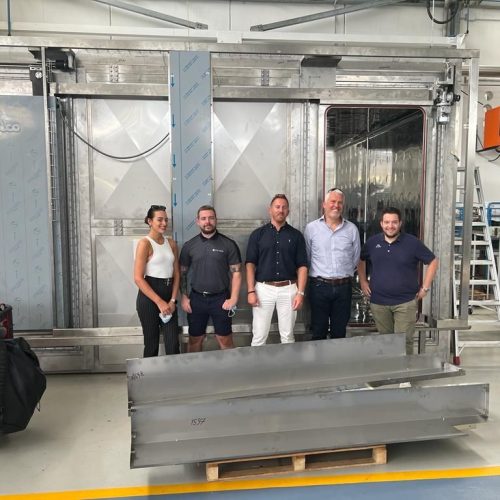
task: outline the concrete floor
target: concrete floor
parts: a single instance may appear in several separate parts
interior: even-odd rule
[[[259,498],[279,498],[274,488],[287,487],[288,492],[282,498],[300,498],[292,495],[292,490],[304,486],[312,487],[304,498],[330,498],[332,493],[321,496],[312,496],[314,488],[343,483],[357,483],[360,487],[368,483],[389,485],[388,481],[411,480],[430,480],[483,475],[500,476],[500,348],[469,348],[462,350],[461,360],[467,376],[448,380],[443,383],[490,382],[490,420],[471,429],[466,437],[435,441],[389,445],[388,464],[320,472],[251,481],[206,483],[204,466],[199,465],[173,466],[131,470],[129,466],[130,448],[130,423],[127,412],[127,387],[125,374],[49,375],[47,390],[42,400],[40,412],[36,412],[26,431],[0,437],[0,499],[11,498],[10,495],[25,494],[24,498],[32,498],[35,492],[46,492],[39,498],[121,498],[154,495],[190,494],[181,498],[201,498],[202,492],[219,491],[214,498],[251,498],[247,496],[222,495],[224,490],[248,490],[272,487],[273,494],[264,495]],[[423,482],[417,481],[423,496],[405,498],[453,498],[426,494]],[[336,498],[365,498],[345,489],[346,495]],[[487,485],[481,496],[475,495],[467,498],[489,498]],[[388,495],[387,489],[377,498],[402,498]],[[498,493],[498,483],[490,482],[492,488]],[[438,495],[438,483],[432,481]],[[466,491],[464,482],[459,491]],[[485,486],[489,480],[483,477]],[[381,487],[373,487],[373,493]],[[395,485],[389,491],[396,492]]]

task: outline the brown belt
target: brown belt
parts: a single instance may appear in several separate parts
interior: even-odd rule
[[[289,285],[294,284],[298,281],[294,279],[293,280],[273,281],[263,281],[262,283],[264,284],[273,286],[278,287],[288,286]]]
[[[319,281],[325,283],[333,285],[340,285],[349,283],[352,281],[352,277],[334,278],[313,277],[311,277],[311,279]]]

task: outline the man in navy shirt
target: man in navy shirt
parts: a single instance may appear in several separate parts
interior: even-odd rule
[[[253,331],[252,346],[257,346],[265,344],[268,336],[272,317],[275,307],[277,311],[281,343],[294,343],[294,336],[293,332],[298,308],[302,308],[307,278],[307,256],[305,242],[302,233],[285,222],[289,212],[289,205],[287,197],[283,194],[278,194],[273,197],[269,208],[270,222],[252,232],[247,246],[246,263],[248,295],[248,303],[253,307]]]
[[[412,235],[401,232],[402,221],[400,211],[392,206],[383,210],[380,221],[382,232],[368,239],[361,253],[361,259],[358,266],[358,272],[361,288],[365,296],[370,298],[371,303],[370,307],[377,329],[381,333],[406,333],[406,350],[409,355],[413,352],[413,339],[417,309],[417,302],[427,295],[438,267],[438,259],[419,239]],[[419,285],[419,266],[420,262],[428,266],[421,285]],[[369,262],[369,267],[370,280],[367,279],[367,262]]]

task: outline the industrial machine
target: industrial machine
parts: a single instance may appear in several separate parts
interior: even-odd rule
[[[289,221],[300,229],[319,216],[323,195],[331,186],[341,187],[346,194],[346,216],[358,225],[363,240],[377,230],[377,210],[389,204],[402,208],[406,230],[419,236],[438,255],[442,264],[422,311],[421,342],[445,359],[449,357],[451,332],[466,325],[467,301],[459,307],[458,319],[453,314],[453,245],[457,170],[465,171],[466,202],[471,195],[477,113],[478,52],[449,46],[374,46],[345,44],[249,43],[214,43],[210,41],[126,40],[76,40],[61,46],[61,39],[0,39],[0,152],[3,164],[0,177],[1,223],[6,230],[0,244],[0,285],[15,312],[17,331],[27,331],[46,371],[123,371],[125,359],[140,356],[142,339],[135,310],[136,289],[132,276],[134,241],[145,235],[144,214],[152,203],[166,204],[173,221],[173,237],[181,244],[197,232],[193,222],[197,207],[208,202],[216,206],[220,230],[237,241],[244,255],[248,234],[266,220],[268,203],[274,193],[287,192],[291,207]],[[246,305],[245,289],[233,324],[242,344],[249,338],[251,311]],[[352,313],[352,328],[364,328],[369,322],[366,305],[358,295]],[[463,248],[470,248],[472,209],[465,203]],[[465,251],[460,279],[462,296],[468,291],[469,255]],[[297,332],[308,332],[308,309],[300,313]]]

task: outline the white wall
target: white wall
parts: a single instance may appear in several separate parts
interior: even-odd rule
[[[156,30],[181,29],[178,25],[115,8],[89,0],[11,0],[11,35],[28,35],[44,33],[71,33],[82,27],[92,28],[119,27],[128,28],[136,33],[142,29],[143,37]],[[176,17],[207,24],[210,31],[249,31],[252,25],[269,23],[333,9],[331,3],[321,3],[245,2],[225,0],[206,1],[202,0],[125,0],[131,4]],[[366,35],[376,37],[399,36],[405,38],[416,36],[431,38],[445,36],[445,26],[436,24],[429,19],[424,4],[413,6],[387,6],[278,29],[273,33],[306,34],[333,34]],[[471,8],[469,32],[465,37],[465,47],[481,49],[481,66],[500,68],[500,57],[497,50],[500,45],[500,1],[497,8]],[[7,32],[7,17],[6,0],[0,3],[0,34],[4,36]],[[444,19],[442,9],[436,8],[434,15],[439,19]],[[460,31],[465,32],[467,25],[462,19]],[[336,8],[344,7],[339,1]],[[492,1],[483,3],[494,5]]]
[[[87,0],[11,0],[12,35],[35,33],[46,30],[71,32],[73,26],[119,26],[149,29],[178,28],[176,25]],[[174,16],[208,24],[210,30],[229,30],[248,31],[252,25],[269,23],[304,15],[331,10],[333,2],[322,4],[313,3],[249,2],[222,0],[209,1],[199,0],[192,1],[172,0],[128,0],[128,3]],[[288,27],[280,28],[278,32],[364,35],[432,36],[445,36],[445,26],[432,23],[428,16],[424,5],[410,6],[393,5]],[[500,10],[483,9],[472,9],[468,47],[482,48],[488,58],[484,64],[495,64],[495,39],[498,47]],[[7,29],[5,1],[0,9],[0,32],[5,35]],[[436,8],[435,15],[438,19],[443,19],[442,9]],[[344,7],[340,1],[335,8]],[[466,25],[462,21],[463,31]]]
[[[189,31],[174,24],[114,8],[88,0],[11,0],[12,35],[40,35],[79,32],[81,36],[110,35],[115,30],[120,30],[120,36],[129,31],[139,38],[154,34],[166,36],[175,32],[186,35]],[[191,1],[173,0],[125,0],[129,3],[170,15],[207,24],[211,32],[248,32],[252,25],[269,23],[332,9],[332,4],[271,2],[267,3],[223,0],[210,1],[198,0]],[[439,37],[445,36],[445,27],[434,23],[428,17],[425,7],[423,4],[415,6],[388,6],[298,25],[281,28],[268,33],[277,33],[292,39],[296,36],[343,34],[348,35],[367,35],[379,40],[389,36],[399,36],[401,41],[415,36],[428,38],[430,42]],[[482,2],[481,8],[471,8],[468,32],[464,37],[463,47],[481,50],[480,65],[482,71],[489,70],[500,74],[500,2],[496,2],[498,9],[493,7],[495,2]],[[497,154],[490,152],[477,156],[477,164],[480,165],[486,200],[495,201],[500,200],[500,160],[489,164],[488,159],[494,158]],[[486,103],[482,97],[487,88],[482,88],[479,100],[494,107],[500,105],[500,86],[491,86],[492,98]],[[0,35],[7,34],[6,4],[5,0],[0,5]],[[483,106],[478,104],[478,134],[482,139]],[[445,15],[441,9],[435,9],[435,18],[443,19]],[[460,31],[464,34],[468,27],[462,18]],[[339,1],[337,8],[344,7]]]

